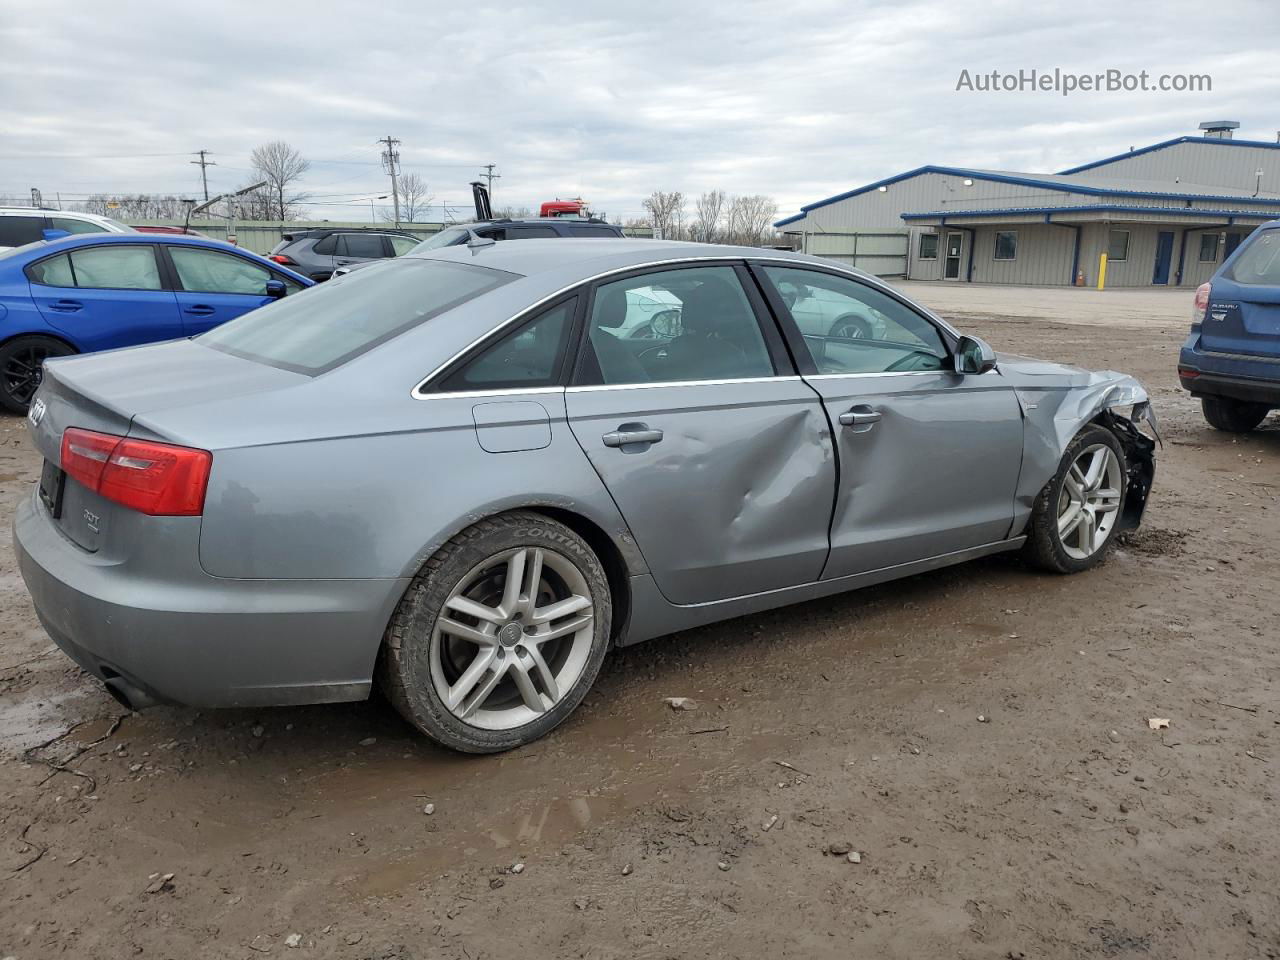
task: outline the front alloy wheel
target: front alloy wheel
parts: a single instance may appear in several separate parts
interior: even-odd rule
[[[607,578],[596,554],[571,528],[536,513],[511,513],[481,521],[454,537],[430,559],[408,588],[388,628],[381,655],[381,684],[389,699],[410,722],[443,745],[466,752],[483,753],[507,750],[538,738],[565,720],[584,698],[601,667],[610,635],[612,605]]]
[[[1104,557],[1118,530],[1127,491],[1127,471],[1123,450],[1115,434],[1100,425],[1089,425],[1080,431],[1064,452],[1057,471],[1041,491],[1033,507],[1024,554],[1038,566],[1057,573],[1076,573],[1092,567]]]

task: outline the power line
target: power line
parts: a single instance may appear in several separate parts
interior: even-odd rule
[[[493,193],[493,180],[501,178],[501,175],[493,173],[495,164],[490,163],[483,165],[486,172],[480,175],[487,180],[487,191],[491,201]]]

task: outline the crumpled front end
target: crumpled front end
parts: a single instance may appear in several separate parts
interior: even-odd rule
[[[1157,421],[1145,388],[1134,377],[1114,371],[1091,371],[1019,357],[1000,357],[1001,374],[1013,381],[1024,415],[1024,457],[1016,495],[1014,531],[1021,531],[1029,518],[1036,498],[1058,469],[1067,446],[1085,425],[1095,422],[1113,431],[1125,452],[1128,474],[1128,490],[1119,528],[1135,529],[1141,522],[1154,478],[1156,445],[1160,442]]]

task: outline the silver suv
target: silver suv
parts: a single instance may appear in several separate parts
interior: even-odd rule
[[[328,280],[337,268],[383,259],[401,256],[420,243],[420,238],[408,233],[346,229],[314,229],[284,233],[281,240],[268,255],[268,259],[317,281]]]

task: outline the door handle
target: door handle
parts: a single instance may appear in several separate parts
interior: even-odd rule
[[[63,299],[51,303],[51,309],[61,312],[77,312],[83,308],[83,304],[78,301]]]
[[[184,309],[185,313],[198,316],[205,316],[213,314],[216,308],[206,305],[194,305]]]
[[[882,414],[866,406],[859,406],[839,415],[839,424],[846,426],[858,426],[870,428],[882,419]]]
[[[651,444],[659,442],[663,439],[664,434],[661,429],[649,428],[647,424],[641,423],[626,423],[619,426],[618,430],[603,435],[602,439],[605,446],[610,447],[620,447],[636,444]]]

